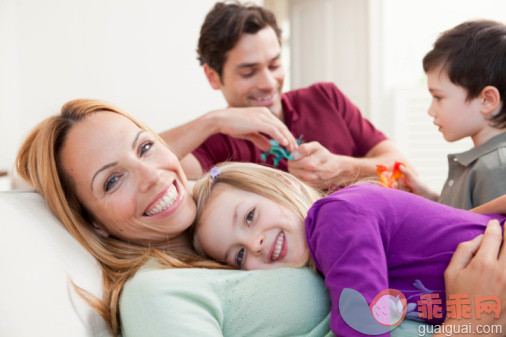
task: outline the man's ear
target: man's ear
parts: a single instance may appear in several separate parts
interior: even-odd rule
[[[207,64],[204,64],[203,66],[205,74],[211,86],[214,90],[217,90],[221,88],[221,80],[219,74]]]
[[[92,221],[92,226],[95,232],[99,235],[103,237],[107,238],[111,235],[100,225],[96,223],[98,222]]]
[[[492,117],[497,112],[501,102],[501,97],[499,92],[497,88],[493,86],[487,86],[480,92],[479,98],[481,101],[481,111],[483,115]]]

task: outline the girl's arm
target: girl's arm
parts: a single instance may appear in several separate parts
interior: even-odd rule
[[[325,276],[325,283],[329,291],[332,303],[331,316],[331,328],[337,335],[348,336],[363,336],[363,334],[389,336],[389,329],[382,326],[376,322],[372,316],[367,303],[371,303],[375,296],[382,291],[389,288],[387,262],[379,224],[377,218],[369,212],[350,203],[344,202],[332,201],[318,204],[311,209],[306,220],[306,232],[308,244],[313,258],[317,267]],[[358,321],[349,325],[354,316]]]
[[[487,214],[501,214],[506,215],[506,194],[486,203],[470,210],[471,211],[476,213]]]
[[[445,273],[446,294],[466,294],[471,298],[496,295],[501,301],[499,318],[495,319],[493,314],[484,314],[481,319],[477,319],[474,309],[470,319],[447,319],[443,325],[449,326],[441,331],[447,332],[451,328],[452,331],[462,331],[462,327],[468,328],[472,326],[472,333],[464,336],[484,336],[478,333],[478,326],[483,329],[501,329],[491,336],[503,336],[506,332],[506,280],[505,276],[506,270],[506,246],[505,238],[502,234],[501,226],[497,220],[491,220],[484,233],[471,241],[465,242],[459,245]],[[437,337],[446,335],[442,333],[433,335]],[[461,336],[455,333],[451,336]]]

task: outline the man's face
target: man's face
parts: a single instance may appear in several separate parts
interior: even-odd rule
[[[269,26],[262,29],[255,34],[243,34],[235,46],[227,54],[227,59],[224,65],[221,80],[215,71],[209,68],[207,76],[213,88],[221,90],[227,102],[230,107],[266,107],[277,117],[281,119],[283,114],[281,102],[281,94],[285,73],[281,62],[280,45],[273,29]]]

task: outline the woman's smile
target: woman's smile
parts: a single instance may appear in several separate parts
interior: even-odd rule
[[[144,213],[144,216],[152,217],[156,216],[159,217],[163,217],[175,212],[183,200],[183,196],[177,188],[177,182],[174,180],[172,184],[159,194],[155,199],[148,207]]]

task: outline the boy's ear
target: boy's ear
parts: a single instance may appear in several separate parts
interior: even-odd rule
[[[218,73],[213,69],[206,63],[203,66],[205,74],[211,86],[214,90],[217,90],[221,88],[221,79]]]
[[[497,113],[497,108],[501,102],[501,97],[499,92],[497,88],[493,86],[487,86],[480,92],[479,98],[481,101],[481,111],[483,115],[488,115]]]

